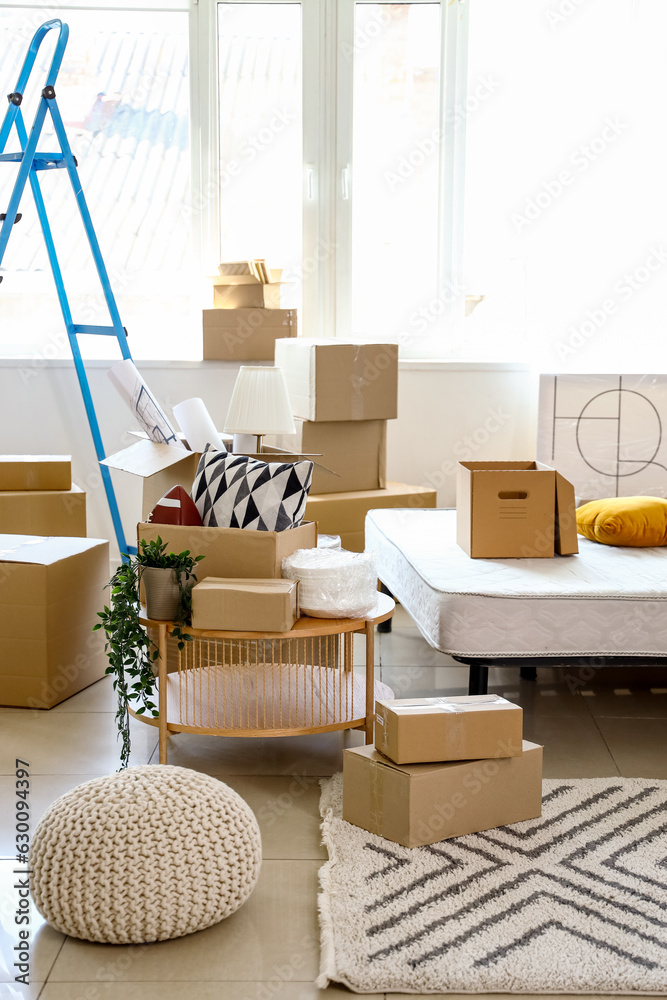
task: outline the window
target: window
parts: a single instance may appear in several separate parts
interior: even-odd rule
[[[271,265],[284,268],[301,308],[301,331],[311,336],[351,335],[399,342],[406,356],[442,356],[454,352],[464,300],[459,275],[460,193],[463,132],[451,128],[457,102],[463,100],[466,4],[426,0],[389,4],[344,0],[284,0],[219,2],[205,0],[199,4],[199,84],[202,100],[201,199],[220,226],[203,225],[205,270],[212,270],[221,259],[269,256]],[[208,83],[213,69],[219,85],[214,93]]]
[[[544,371],[665,371],[667,356],[664,333],[665,293],[667,282],[666,204],[664,194],[667,154],[663,126],[667,71],[664,55],[667,8],[662,0],[552,0],[548,3],[518,0],[509,9],[495,0],[470,0],[468,103],[471,107],[466,119],[465,290],[484,296],[464,323],[468,352],[487,358],[528,357]]]
[[[15,5],[0,8],[0,93],[13,91],[21,64],[36,28],[53,14],[70,25],[70,38],[56,86],[57,100],[79,168],[79,174],[134,357],[198,357],[198,338],[183,335],[198,322],[191,291],[197,284],[191,244],[188,35],[188,13],[162,5],[160,9],[111,11],[59,7],[54,11]],[[27,188],[21,203],[22,220],[12,232],[2,265],[0,351],[5,355],[30,353],[42,357],[70,357],[69,347],[32,196]],[[75,322],[110,323],[66,172],[50,171],[39,176]],[[52,31],[43,42],[22,109],[29,129],[58,32]],[[83,337],[79,339],[86,357],[109,357],[109,345],[105,338]],[[8,202],[16,171],[7,163],[0,164],[0,207]],[[41,149],[56,149],[47,117]],[[14,131],[10,151],[19,149]]]

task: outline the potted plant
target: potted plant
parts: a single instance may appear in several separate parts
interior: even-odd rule
[[[159,538],[151,541],[141,540],[138,553],[133,557],[123,553],[124,561],[116,570],[110,582],[111,602],[98,615],[102,621],[94,626],[94,630],[104,629],[107,639],[105,649],[110,663],[105,673],[114,674],[113,686],[118,695],[117,724],[122,741],[121,754],[121,769],[128,766],[130,750],[129,714],[128,707],[130,699],[139,705],[133,710],[139,715],[150,711],[155,718],[158,713],[153,701],[156,678],[153,664],[160,654],[139,621],[140,605],[140,580],[147,570],[154,569],[165,571],[171,576],[177,590],[178,599],[171,609],[175,612],[169,618],[176,626],[172,633],[178,639],[179,649],[192,638],[182,630],[190,623],[191,609],[191,590],[196,579],[195,566],[204,556],[193,557],[188,549],[178,554],[167,552],[167,545]]]

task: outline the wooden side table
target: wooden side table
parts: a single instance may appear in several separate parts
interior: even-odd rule
[[[284,736],[347,729],[365,729],[367,744],[373,742],[374,704],[374,627],[392,617],[395,605],[390,597],[379,592],[376,608],[366,618],[336,619],[300,617],[288,633],[242,632],[186,629],[191,638],[179,652],[176,640],[170,637],[175,625],[141,616],[140,623],[157,631],[158,661],[158,718],[130,713],[136,718],[159,729],[159,763],[167,764],[167,734],[185,732],[213,735],[248,737]],[[352,635],[364,632],[366,640],[365,694],[362,700],[363,714],[358,711],[360,695],[354,684]],[[168,661],[172,658],[174,670],[168,673]]]

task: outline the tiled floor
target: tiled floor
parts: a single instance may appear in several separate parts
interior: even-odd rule
[[[7,808],[0,810],[0,864],[0,1000],[212,1000],[312,1000],[352,996],[342,987],[319,991],[312,982],[318,971],[317,872],[325,854],[319,839],[318,779],[340,769],[343,748],[363,741],[358,732],[273,740],[238,740],[182,735],[170,739],[169,761],[220,777],[249,801],[261,824],[264,858],[260,880],[248,903],[232,917],[205,931],[175,941],[136,947],[106,946],[67,939],[47,926],[34,912],[30,989],[14,985],[15,905],[12,871],[13,816]],[[491,670],[490,688],[523,704],[526,736],[545,745],[545,777],[577,777],[619,775],[667,778],[667,674],[657,669],[599,670],[592,678],[575,668],[539,671],[537,682],[520,681],[514,669]],[[13,802],[15,757],[30,761],[33,822],[39,818],[52,800],[78,783],[118,769],[113,692],[107,678],[48,712],[0,708],[0,803]],[[403,611],[398,609],[393,633],[376,637],[377,674],[400,695],[466,692],[467,670],[428,647]],[[133,763],[156,762],[157,731],[133,722]]]

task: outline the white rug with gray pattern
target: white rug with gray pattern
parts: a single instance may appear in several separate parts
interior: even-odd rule
[[[544,780],[543,818],[413,849],[404,848],[342,821],[342,775],[322,782],[321,808],[323,837],[330,859],[320,871],[321,989],[330,981],[342,983],[357,992],[482,993],[667,994],[667,781],[623,778]]]

